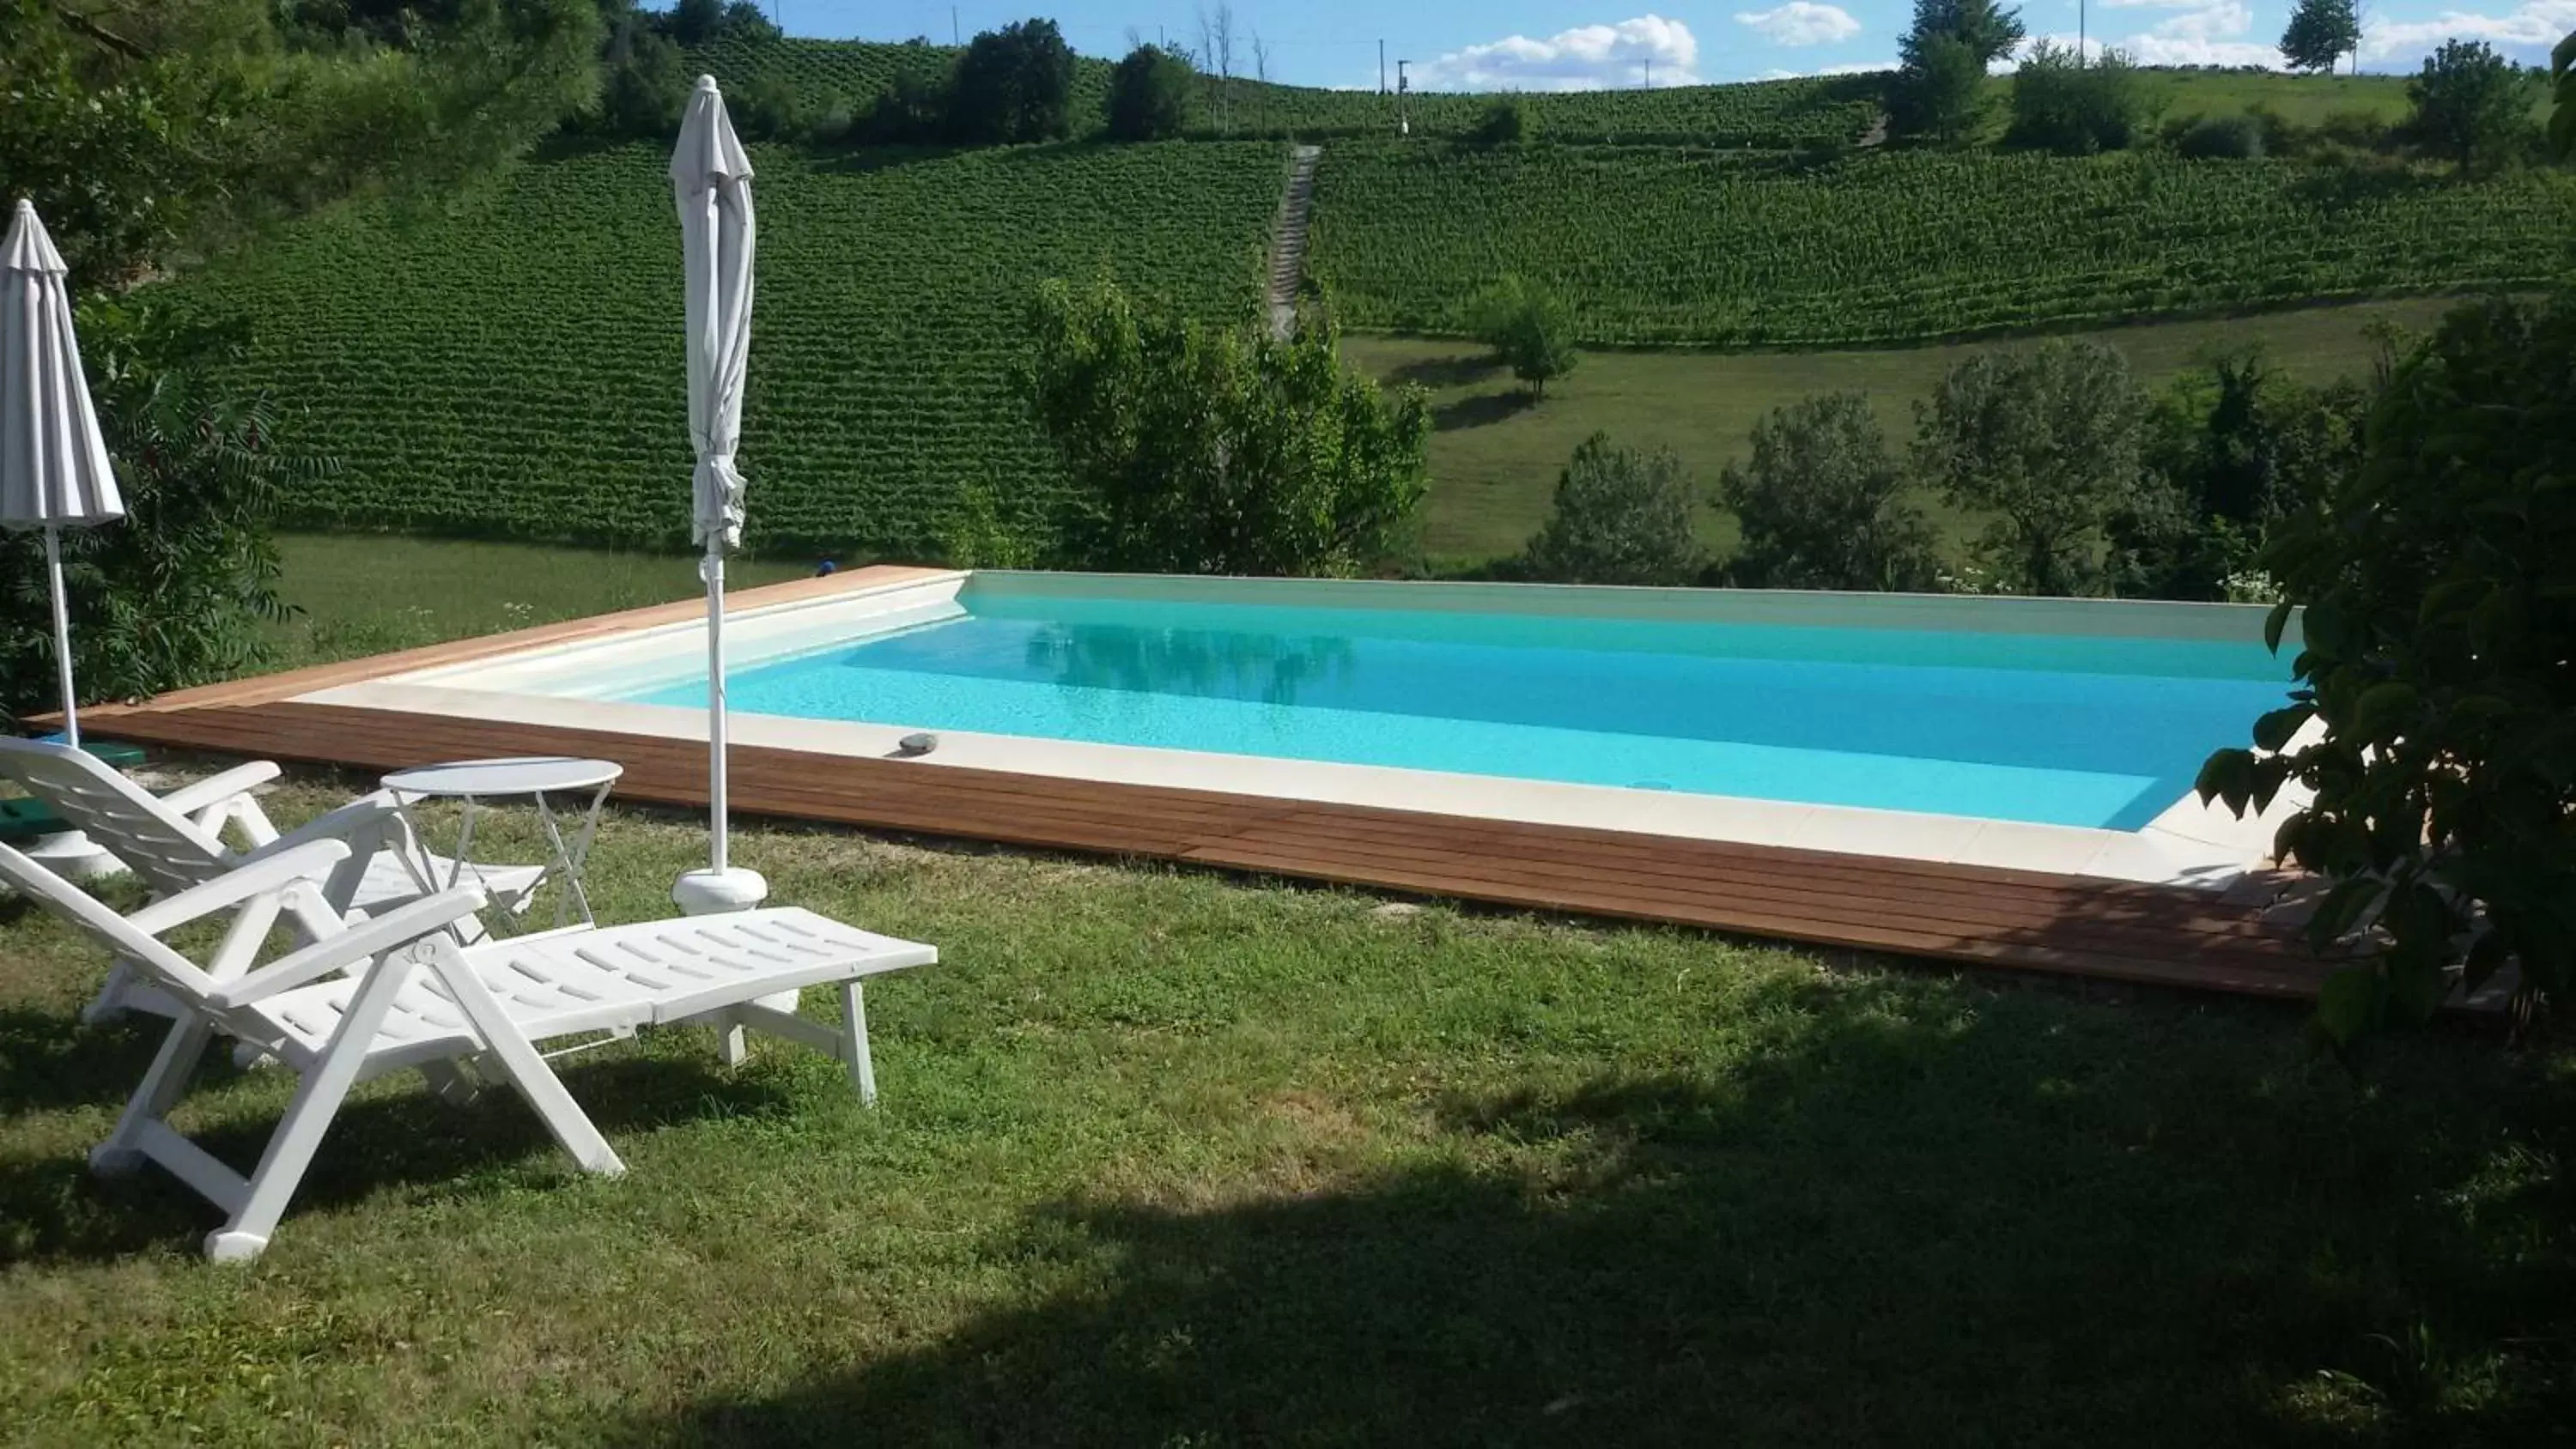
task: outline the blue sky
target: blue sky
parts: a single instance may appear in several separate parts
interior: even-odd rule
[[[1250,35],[1261,36],[1273,79],[1310,85],[1374,86],[1380,38],[1391,58],[1411,58],[1418,85],[1463,89],[1557,89],[1725,81],[1891,64],[1912,0],[1751,0],[1710,4],[1654,0],[1411,0],[1236,0],[1238,70],[1252,71]],[[2148,63],[2278,64],[2274,49],[2292,0],[2088,0],[2086,32],[2095,42],[2119,45]],[[2576,0],[2365,0],[2365,70],[2412,70],[2429,49],[2450,35],[2486,39],[2522,62],[2541,63],[2557,38],[2576,28]],[[1034,14],[1053,15],[1078,51],[1107,55],[1123,51],[1128,32],[1196,42],[1198,5],[1188,0],[964,0],[953,9],[963,34]],[[793,34],[894,40],[922,34],[945,41],[951,32],[951,5],[905,0],[762,0]],[[2032,35],[2074,38],[2078,30],[2078,0],[2026,0],[2022,16]]]

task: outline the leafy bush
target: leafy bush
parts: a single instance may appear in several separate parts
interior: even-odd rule
[[[1547,383],[1570,374],[1578,364],[1573,313],[1561,296],[1551,289],[1513,274],[1497,280],[1471,307],[1468,318],[1471,335],[1492,348],[1495,359],[1508,367],[1534,398],[1543,398]]]
[[[1555,582],[1627,585],[1680,585],[1695,581],[1705,564],[1692,526],[1693,486],[1681,461],[1668,448],[1645,452],[1613,446],[1605,434],[1596,432],[1580,445],[1558,480],[1549,517],[1528,545],[1522,566],[1530,577]]]
[[[1749,587],[1919,592],[1934,587],[1938,576],[1937,536],[1928,519],[1906,497],[1906,474],[1889,453],[1875,413],[1864,394],[1846,392],[1814,397],[1774,410],[1753,427],[1749,460],[1724,469],[1719,495],[1739,520],[1742,544],[1730,567],[1730,582]]]
[[[609,137],[663,141],[675,135],[692,85],[686,59],[678,44],[638,18],[631,18],[612,35],[603,58],[603,75],[596,129]]]
[[[1179,138],[1187,129],[1194,71],[1187,61],[1156,46],[1138,45],[1118,65],[1112,76],[1106,110],[1108,135],[1114,140],[1134,142]]]
[[[1918,460],[1922,473],[1942,488],[1954,505],[1993,517],[1981,546],[2000,577],[2030,594],[2061,595],[2103,592],[2106,528],[2118,511],[2136,504],[2144,476],[2140,464],[2142,400],[2120,353],[2101,343],[2053,338],[2036,349],[1978,352],[1950,369],[1927,404],[1919,404]]]
[[[2369,416],[2366,464],[2344,476],[2323,504],[2283,522],[2263,560],[2302,615],[2295,702],[2255,724],[2254,751],[2220,751],[2202,772],[2201,793],[2239,809],[2267,804],[2293,780],[2315,793],[2278,833],[2283,856],[2336,881],[2310,923],[2321,944],[2369,923],[2385,948],[2336,974],[2320,1000],[2319,1024],[2340,1043],[2381,1024],[2426,1020],[2450,991],[2457,970],[2472,989],[2511,962],[2522,1006],[2563,999],[2576,966],[2576,676],[2567,659],[2576,625],[2576,371],[2576,293],[2541,304],[2500,301],[2458,310],[2396,372]],[[2311,719],[2324,721],[2322,739],[2286,748]],[[2271,619],[2276,639],[2293,613],[2286,602]]]
[[[852,138],[863,144],[888,145],[923,145],[933,143],[948,134],[947,114],[948,88],[939,78],[913,72],[898,72],[853,123]]]
[[[1486,108],[1468,138],[1473,145],[1497,146],[1518,144],[1525,139],[1530,129],[1527,108],[1517,95],[1497,96]]]
[[[948,87],[946,118],[952,139],[969,144],[1024,143],[1061,139],[1071,134],[1074,58],[1054,20],[1030,19],[976,35],[959,59]]]
[[[2107,50],[2088,64],[2074,49],[2042,39],[2016,70],[2011,89],[2009,143],[2070,155],[2126,149],[2137,136],[2146,112],[2146,100],[2135,66],[2118,50]]]
[[[2550,150],[2562,160],[2576,157],[2576,31],[2571,31],[2552,51],[2553,110],[2547,133]]]
[[[1924,40],[1900,69],[1889,91],[1890,125],[1900,134],[1955,143],[1974,129],[1982,116],[1986,83],[1985,64],[1966,41],[1941,34]]]
[[[160,312],[89,302],[78,315],[85,361],[128,514],[124,521],[62,534],[78,679],[85,700],[130,698],[229,677],[259,660],[260,622],[283,614],[274,589],[279,565],[267,530],[285,481],[329,471],[326,465],[278,451],[273,410],[264,394],[225,397],[209,380],[208,367],[240,349],[239,330],[177,326]],[[39,534],[0,534],[0,715],[16,716],[56,707],[50,593]]]
[[[2524,73],[2482,41],[2450,40],[2437,49],[2407,86],[2411,109],[2405,132],[2419,146],[2464,168],[2494,164],[2521,147],[2528,135],[2529,89]]]
[[[2191,159],[2260,159],[2266,152],[2264,130],[2259,120],[2249,114],[2194,118],[2178,130],[2173,143],[2178,154]]]
[[[1075,487],[1074,507],[1060,534],[1066,561],[1078,567],[1162,572],[1267,575],[1348,575],[1377,564],[1392,550],[1422,498],[1431,421],[1427,402],[1417,388],[1390,394],[1339,360],[1339,336],[1326,317],[1308,316],[1286,341],[1253,320],[1236,327],[1211,327],[1165,307],[1142,305],[1104,278],[1079,289],[1059,281],[1042,286],[1029,320],[1034,342],[1020,372],[1021,388]]]

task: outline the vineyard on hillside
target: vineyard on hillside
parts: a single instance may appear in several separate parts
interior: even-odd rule
[[[1535,133],[1553,139],[1627,143],[1691,143],[1725,147],[1792,148],[1853,143],[1877,113],[1882,77],[1852,76],[1704,86],[1523,95],[1521,99]],[[793,39],[778,41],[722,41],[695,51],[692,61],[732,90],[762,78],[783,78],[811,96],[831,95],[863,108],[901,74],[939,75],[959,53],[946,46]],[[1398,100],[1378,93],[1275,85],[1238,77],[1226,83],[1204,78],[1195,130],[1202,135],[1298,136],[1309,140],[1392,136],[1398,126]],[[1473,130],[1495,98],[1488,95],[1417,93],[1403,102],[1413,135],[1450,137]],[[1076,61],[1074,111],[1079,132],[1102,128],[1111,65],[1083,56]]]
[[[1587,339],[1602,343],[1840,343],[1925,338],[2020,326],[2408,289],[2544,281],[2576,268],[2576,176],[2535,170],[2477,183],[2423,173],[2346,171],[2270,162],[2193,162],[2149,152],[2070,160],[2023,154],[1888,153],[1814,165],[1674,150],[1545,147],[1501,152],[1387,143],[1330,148],[1319,171],[1308,263],[1349,326],[1456,333],[1474,293],[1506,271],[1548,280],[1570,296]]]
[[[244,379],[271,388],[289,416],[288,441],[341,459],[342,475],[310,485],[291,504],[296,522],[635,544],[684,544],[689,511],[679,234],[662,149],[646,145],[533,164],[496,186],[423,213],[351,207],[304,224],[277,245],[158,290],[184,309],[247,314],[259,338]],[[1251,311],[1286,164],[1283,149],[1268,143],[1061,147],[828,161],[757,147],[758,287],[741,462],[752,487],[753,542],[935,556],[963,488],[986,488],[1005,515],[1033,525],[1060,484],[1007,382],[1025,308],[1039,279],[1102,269],[1206,314]]]

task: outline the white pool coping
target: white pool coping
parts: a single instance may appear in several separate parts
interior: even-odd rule
[[[2222,890],[2267,863],[2278,822],[2299,803],[2287,795],[2245,820],[2186,794],[2139,831],[2114,831],[1957,816],[943,730],[936,751],[908,762],[921,769],[962,768],[1360,806]],[[978,590],[1137,594],[1202,601],[1541,613],[1586,617],[1816,624],[2217,639],[2259,637],[2259,607],[2107,601],[1300,580],[1214,580],[991,573],[974,576]],[[662,678],[691,678],[704,671],[704,623],[692,620],[314,691],[303,702],[705,741],[704,710],[573,697],[585,689],[630,691]],[[727,652],[735,670],[881,630],[957,616],[970,573],[951,572],[730,614]],[[891,758],[901,738],[922,728],[735,713],[729,727],[736,743],[845,757]]]

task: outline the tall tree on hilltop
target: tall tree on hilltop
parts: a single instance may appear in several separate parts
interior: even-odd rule
[[[1900,42],[1900,57],[1911,65],[1921,46],[1936,37],[1949,37],[1962,43],[1984,64],[2007,58],[2027,35],[2018,9],[2005,9],[1993,0],[1916,0],[1912,26]]]
[[[949,89],[948,120],[956,140],[968,143],[1022,143],[1059,139],[1069,134],[1075,58],[1052,19],[1031,19],[976,35],[959,59]]]
[[[2299,0],[2279,43],[2279,50],[2291,68],[2314,72],[2331,72],[2339,57],[2355,51],[2362,37],[2357,0]]]
[[[1916,0],[1913,24],[1900,43],[1901,67],[1888,99],[1892,123],[1899,133],[1955,141],[1973,127],[1981,106],[1988,65],[2010,55],[2027,33],[2017,10],[2005,10],[1993,0]]]

